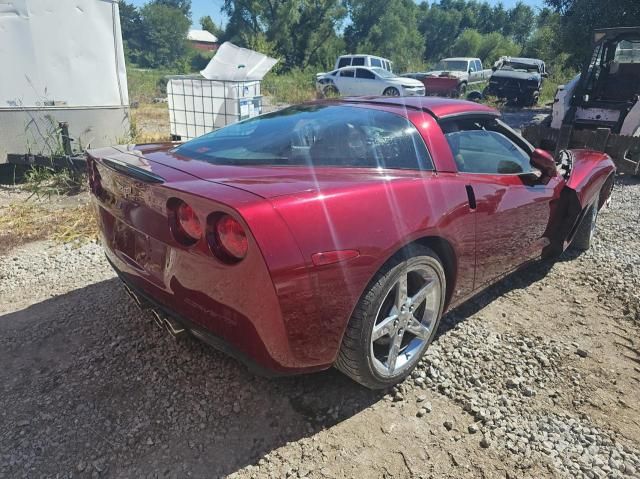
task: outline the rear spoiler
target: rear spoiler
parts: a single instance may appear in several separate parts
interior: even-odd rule
[[[97,159],[106,166],[114,170],[136,179],[143,182],[148,183],[160,184],[165,182],[165,179],[140,167],[134,166],[118,160],[106,158]]]

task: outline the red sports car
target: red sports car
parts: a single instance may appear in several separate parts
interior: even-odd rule
[[[186,331],[262,370],[273,373],[301,373],[335,367],[366,387],[381,388],[399,382],[410,373],[433,338],[442,314],[520,266],[537,258],[559,254],[571,244],[584,250],[589,247],[598,211],[611,193],[615,166],[606,154],[584,150],[564,151],[556,157],[535,148],[500,120],[496,110],[474,103],[439,97],[341,99],[294,106],[226,127],[183,144],[142,145],[94,150],[88,154],[90,182],[107,257],[135,299],[153,309],[159,321],[175,334]]]

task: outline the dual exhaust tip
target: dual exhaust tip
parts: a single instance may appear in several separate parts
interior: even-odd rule
[[[138,295],[123,281],[122,283],[126,291],[141,310],[150,310],[153,316],[154,321],[161,329],[166,331],[176,339],[187,335],[190,332],[182,324],[166,314],[161,310],[152,306],[146,301],[138,297]]]

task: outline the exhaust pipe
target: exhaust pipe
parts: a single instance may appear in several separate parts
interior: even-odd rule
[[[169,317],[162,312],[155,309],[152,309],[151,311],[154,317],[154,321],[160,328],[169,332],[176,339],[186,335],[188,331],[187,329],[183,327],[180,323]]]

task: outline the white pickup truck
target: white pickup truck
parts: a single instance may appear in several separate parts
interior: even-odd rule
[[[484,69],[480,58],[460,57],[442,59],[436,65],[433,70],[427,72],[423,80],[426,90],[427,95],[457,94],[464,97],[468,86],[488,80],[492,73],[492,69]]]

